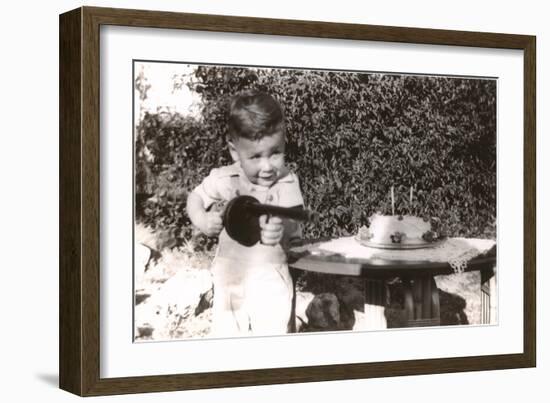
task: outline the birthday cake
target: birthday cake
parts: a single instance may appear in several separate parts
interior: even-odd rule
[[[359,242],[368,246],[391,247],[397,248],[410,246],[413,247],[423,247],[428,246],[441,239],[441,235],[438,230],[439,226],[439,220],[432,218],[431,219],[408,215],[384,215],[376,213],[369,218],[369,227],[364,226],[360,228],[356,238]]]

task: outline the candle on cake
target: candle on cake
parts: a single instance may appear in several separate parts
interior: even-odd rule
[[[392,211],[392,215],[395,215],[394,206],[394,186],[391,186],[391,201]]]

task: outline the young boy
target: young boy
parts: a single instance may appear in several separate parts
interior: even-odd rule
[[[301,236],[300,227],[296,222],[278,217],[260,216],[261,241],[250,247],[244,246],[230,238],[223,227],[221,212],[213,211],[211,207],[228,201],[239,195],[252,195],[262,203],[288,207],[302,206],[303,202],[297,176],[288,170],[284,162],[285,144],[284,114],[279,104],[272,96],[262,92],[250,91],[235,96],[230,105],[228,147],[234,164],[213,169],[200,185],[196,187],[188,197],[187,211],[192,223],[208,236],[219,236],[218,249],[213,264],[214,293],[212,335],[216,336],[255,335],[271,335],[287,333],[291,310],[293,287],[287,264],[286,249],[291,241]]]

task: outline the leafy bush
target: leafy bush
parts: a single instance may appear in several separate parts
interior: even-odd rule
[[[138,219],[163,228],[170,228],[177,239],[188,239],[191,233],[184,207],[186,194],[214,167],[231,162],[225,147],[226,120],[229,97],[242,90],[252,88],[263,90],[274,95],[285,109],[287,137],[287,161],[298,174],[307,206],[319,212],[321,219],[318,223],[305,225],[305,238],[354,234],[374,211],[391,214],[390,187],[395,186],[396,213],[440,217],[450,236],[496,237],[496,82],[492,80],[440,77],[302,70],[237,68],[201,66],[196,69],[194,79],[186,84],[202,96],[202,119],[197,120],[176,115],[146,114],[138,127],[136,184],[138,192],[145,194],[147,202],[138,209]],[[413,203],[409,203],[409,190],[412,185],[414,189]]]
[[[152,114],[146,113],[137,128],[136,143],[136,213],[137,220],[159,231],[166,240],[164,246],[170,247],[194,239],[197,246],[208,249],[212,246],[214,241],[195,232],[185,210],[187,195],[209,172],[212,166],[230,163],[229,159],[223,152],[224,142],[220,139],[215,139],[202,129],[201,125],[193,119],[184,117],[178,114]],[[216,153],[205,150],[217,151]]]

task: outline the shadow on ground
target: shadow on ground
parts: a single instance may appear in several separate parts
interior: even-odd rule
[[[309,273],[298,280],[298,287],[301,292],[309,292],[313,295],[305,312],[307,319],[306,323],[302,325],[299,331],[308,332],[347,330],[352,330],[355,323],[354,312],[364,312],[365,297],[363,280],[355,277],[342,276],[336,279],[322,275]],[[462,296],[438,288],[440,304],[440,326],[459,325],[466,325],[470,324],[467,313],[468,309],[467,300]],[[397,280],[387,284],[388,293],[384,313],[388,328],[400,328],[407,327],[407,320],[404,307],[404,285],[401,281]]]
[[[470,324],[465,311],[467,302],[464,298],[456,294],[451,293],[438,289],[440,304],[440,312],[441,326],[456,325],[466,325]],[[404,295],[403,290],[399,287],[390,287],[390,305],[386,307],[384,312],[387,322],[389,328],[400,328],[406,326],[406,318],[404,308]]]
[[[57,388],[59,387],[59,377],[57,373],[53,374],[47,374],[41,373],[39,374],[35,374],[36,378],[40,380],[44,383],[49,385],[50,386]]]

